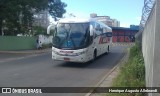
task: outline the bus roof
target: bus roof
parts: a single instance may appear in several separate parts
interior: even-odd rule
[[[91,18],[63,18],[65,19],[61,19],[57,22],[60,23],[89,23],[90,21],[94,21],[102,25],[103,26],[107,27],[108,29],[112,31],[112,29],[108,26],[105,24],[101,22],[96,20],[97,19]]]
[[[91,20],[90,19],[82,18],[66,18],[68,19],[64,18],[66,19],[61,19],[57,22],[60,23],[87,23]]]

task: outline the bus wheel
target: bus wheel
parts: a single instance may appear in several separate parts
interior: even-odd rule
[[[110,50],[110,47],[108,46],[107,51],[109,54]]]
[[[97,54],[96,49],[93,54],[93,60],[92,58],[91,62],[95,61],[95,60],[97,56]]]

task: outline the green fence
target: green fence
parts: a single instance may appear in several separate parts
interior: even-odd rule
[[[35,49],[36,47],[36,37],[32,37],[20,36],[0,36],[0,51],[16,50],[24,50]]]

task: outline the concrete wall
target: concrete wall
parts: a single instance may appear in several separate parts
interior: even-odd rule
[[[37,37],[21,36],[0,36],[0,51],[10,51],[19,50],[23,50],[36,49],[36,41]],[[39,35],[38,37],[42,44],[47,44],[52,43],[52,40],[53,36],[49,36]]]
[[[51,36],[39,35],[39,39],[42,43],[43,44],[47,44],[52,43],[53,36]]]
[[[1,51],[16,50],[25,50],[28,49],[26,50],[31,49],[35,49],[36,47],[36,37],[32,37],[22,36],[0,36],[0,49]]]
[[[159,12],[160,8],[160,0],[155,0],[156,2],[153,8],[151,13],[150,14],[149,18],[146,23],[142,36],[142,50],[144,58],[146,71],[146,86],[149,87],[160,87],[160,10]],[[150,93],[149,96],[160,96],[160,94],[156,93],[158,94],[153,93],[155,94]]]

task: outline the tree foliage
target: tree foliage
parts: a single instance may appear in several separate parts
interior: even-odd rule
[[[50,15],[55,19],[56,22],[56,17],[62,17],[62,15],[67,11],[64,9],[67,5],[64,3],[60,1],[62,0],[48,0],[49,3],[48,4],[49,11]]]
[[[0,33],[1,35],[3,30],[6,36],[7,35],[17,35],[19,33],[24,33],[22,34],[28,33],[31,28],[34,21],[33,14],[39,12],[43,10],[48,10],[51,16],[55,18],[58,17],[62,17],[62,15],[66,12],[65,8],[67,5],[59,0],[0,0]]]

